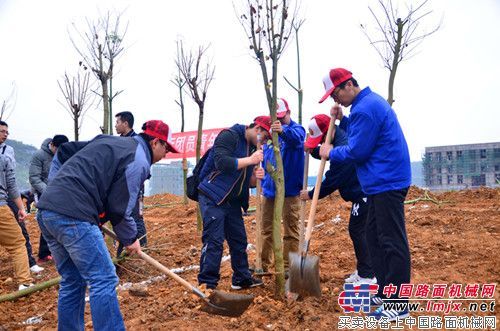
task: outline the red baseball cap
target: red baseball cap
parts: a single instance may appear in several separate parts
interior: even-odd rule
[[[265,116],[265,115],[263,116],[259,116],[254,119],[254,124],[258,127],[260,127],[264,129],[268,132],[270,132],[271,126],[271,117],[269,116]]]
[[[146,122],[143,126],[144,130],[142,132],[148,135],[159,139],[166,142],[169,151],[173,153],[181,153],[172,145],[172,137],[170,128],[167,124],[160,120],[151,120]]]
[[[277,118],[279,119],[285,117],[288,111],[290,110],[288,104],[286,100],[282,98],[278,98],[277,103],[277,109],[276,107],[277,113]]]
[[[337,86],[351,78],[352,78],[352,73],[346,69],[340,68],[330,70],[328,75],[323,78],[323,82],[325,90],[325,94],[323,96],[319,101],[320,104],[329,97]]]
[[[330,116],[323,114],[319,114],[312,117],[308,125],[309,135],[305,142],[304,146],[311,149],[316,148],[322,141],[324,136],[327,134],[330,122]]]

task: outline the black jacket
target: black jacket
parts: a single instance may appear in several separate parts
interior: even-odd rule
[[[247,142],[245,135],[246,126],[237,124],[228,129],[219,133],[200,173],[200,180],[199,191],[200,191],[218,205],[228,201],[232,203],[239,203],[245,211],[248,209],[249,201],[249,181],[253,171],[253,165],[242,169],[237,170],[238,158],[248,157],[253,151],[255,147]]]
[[[325,177],[321,186],[319,197],[321,199],[331,194],[336,190],[339,190],[341,197],[346,201],[354,202],[366,196],[361,189],[358,179],[354,163],[348,162],[340,164],[331,161],[329,170],[325,173]],[[332,142],[333,146],[338,146],[347,145],[348,137],[345,131],[338,127],[337,126],[334,138]],[[311,152],[311,156],[316,159],[321,159],[319,152],[319,146]],[[314,189],[309,192],[309,196],[312,198],[314,191]]]
[[[66,143],[61,146],[53,160],[48,186],[38,204],[38,208],[53,211],[72,218],[96,224],[100,222],[99,214],[105,213],[106,219],[111,221],[118,238],[123,245],[128,246],[136,240],[137,232],[136,225],[131,214],[136,203],[141,185],[149,175],[152,162],[152,153],[149,145],[140,137],[117,137],[101,135],[86,143]],[[74,155],[70,154],[75,151]]]

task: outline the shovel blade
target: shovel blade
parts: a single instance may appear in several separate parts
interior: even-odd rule
[[[211,314],[216,314],[225,316],[238,317],[245,312],[252,303],[254,299],[254,295],[242,294],[234,294],[216,290],[208,296],[208,301],[201,308],[201,310]]]
[[[306,255],[305,259],[302,263],[302,256],[296,253],[289,253],[290,268],[289,270],[290,292],[297,293],[301,297],[313,296],[317,297],[321,297],[321,291],[319,269],[319,257],[316,256]]]

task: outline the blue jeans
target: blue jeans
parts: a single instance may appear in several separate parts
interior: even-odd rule
[[[85,296],[87,285],[89,286],[90,306],[94,330],[125,330],[122,316],[120,310],[115,288],[118,283],[116,272],[102,235],[98,227],[86,221],[74,219],[48,210],[41,210],[38,216],[38,222],[43,235],[49,246],[58,271],[62,278],[60,285],[58,303],[58,330],[84,330],[84,320]]]

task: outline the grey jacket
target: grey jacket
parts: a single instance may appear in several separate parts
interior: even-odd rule
[[[47,186],[50,167],[53,158],[53,154],[49,147],[49,143],[51,142],[51,138],[46,138],[42,144],[40,149],[33,155],[30,165],[29,172],[29,182],[32,187],[32,191],[39,196],[43,194]]]
[[[5,155],[0,153],[0,206],[7,205],[7,201],[18,198],[20,196],[18,188],[16,183],[15,170],[11,159]]]
[[[14,149],[10,146],[5,144],[6,143],[1,143],[3,144],[0,144],[0,154],[7,156],[12,162],[13,167],[15,170],[16,166],[15,155]]]

